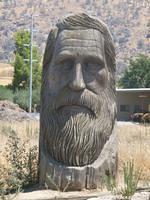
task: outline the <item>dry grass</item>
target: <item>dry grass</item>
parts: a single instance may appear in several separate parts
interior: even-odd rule
[[[136,124],[134,125],[119,125],[117,131],[118,136],[118,140],[119,146],[118,144],[119,162],[119,174],[122,174],[122,169],[123,163],[129,161],[129,160],[133,160],[137,169],[142,167],[142,175],[141,179],[146,183],[150,182],[150,125],[140,125]],[[19,137],[23,140],[30,140],[29,145],[33,145],[38,144],[39,136],[38,138],[39,128],[39,123],[34,121],[30,122],[15,122],[17,123],[0,122],[0,139],[1,137],[0,144],[0,163],[4,163],[5,161],[4,156],[2,159],[2,153],[8,137],[10,133],[10,130],[13,130],[17,132]]]
[[[149,181],[150,183],[150,125],[142,125],[137,124],[133,125],[120,125],[118,128],[118,138],[119,146],[118,144],[119,164],[119,172],[121,175],[122,171],[123,163],[128,161],[133,159],[136,170],[137,169],[141,169],[142,171],[141,180],[142,180],[148,183]]]
[[[2,77],[4,78],[0,78],[0,85],[6,86],[10,84],[12,84],[13,77]]]
[[[5,69],[4,70],[0,69],[0,77],[3,77],[1,78],[6,77],[13,77],[13,72],[14,74],[12,66],[11,68]]]
[[[14,70],[14,67],[9,64],[4,63],[0,63],[0,85],[3,85],[4,86],[12,83]]]
[[[12,123],[4,122],[0,121],[0,139],[1,137],[0,144],[0,164],[2,164],[6,162],[5,157],[3,154],[3,153],[5,149],[6,143],[9,136],[10,134],[11,136],[13,130],[14,131],[18,134],[19,139],[20,137],[22,141],[29,141],[28,144],[29,148],[30,147],[34,145],[38,145],[39,135],[39,122],[35,121],[16,122],[14,123],[13,121]]]
[[[13,75],[14,69],[14,67],[12,65],[4,63],[0,63],[0,76],[4,75],[3,74],[3,72],[5,76],[9,76],[9,75],[11,71],[11,75]],[[7,73],[8,71],[8,75]]]

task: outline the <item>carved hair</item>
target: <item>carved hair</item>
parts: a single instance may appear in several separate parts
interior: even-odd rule
[[[83,13],[75,15],[73,15],[68,17],[57,23],[57,27],[56,29],[52,29],[48,37],[47,42],[47,46],[46,46],[44,58],[43,63],[44,68],[49,64],[52,58],[53,53],[56,39],[57,39],[57,37],[62,30],[80,30],[91,29],[95,29],[102,33],[102,34],[104,38],[104,44],[106,60],[106,61],[110,63],[107,63],[108,67],[108,70],[112,72],[112,73],[115,72],[115,52],[114,45],[111,34],[107,27],[103,22],[98,20],[94,18],[92,18],[87,15]]]

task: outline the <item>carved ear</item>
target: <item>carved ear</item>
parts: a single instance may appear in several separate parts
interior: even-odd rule
[[[52,58],[55,45],[55,43],[57,36],[58,29],[56,28],[57,29],[52,29],[49,34],[47,41],[44,55],[43,62],[43,71],[46,67],[47,69],[47,66],[51,61]]]

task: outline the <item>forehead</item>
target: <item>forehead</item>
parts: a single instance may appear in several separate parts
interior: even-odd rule
[[[86,55],[90,55],[103,57],[104,55],[104,40],[102,35],[98,30],[92,29],[89,29],[85,30],[64,30],[61,32],[60,32],[56,41],[55,51],[54,53],[55,55],[62,54],[68,54],[79,55],[83,56]]]

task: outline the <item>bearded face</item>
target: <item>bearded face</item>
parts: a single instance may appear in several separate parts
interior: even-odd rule
[[[57,38],[53,55],[53,57],[49,66],[46,76],[45,74],[43,100],[41,123],[44,141],[45,151],[50,158],[67,166],[84,166],[93,163],[99,156],[106,142],[110,137],[114,125],[115,115],[114,108],[115,110],[114,88],[111,87],[110,72],[109,72],[105,57],[104,44],[104,39],[102,35],[98,30],[90,29],[86,30],[64,30],[60,32]]]

